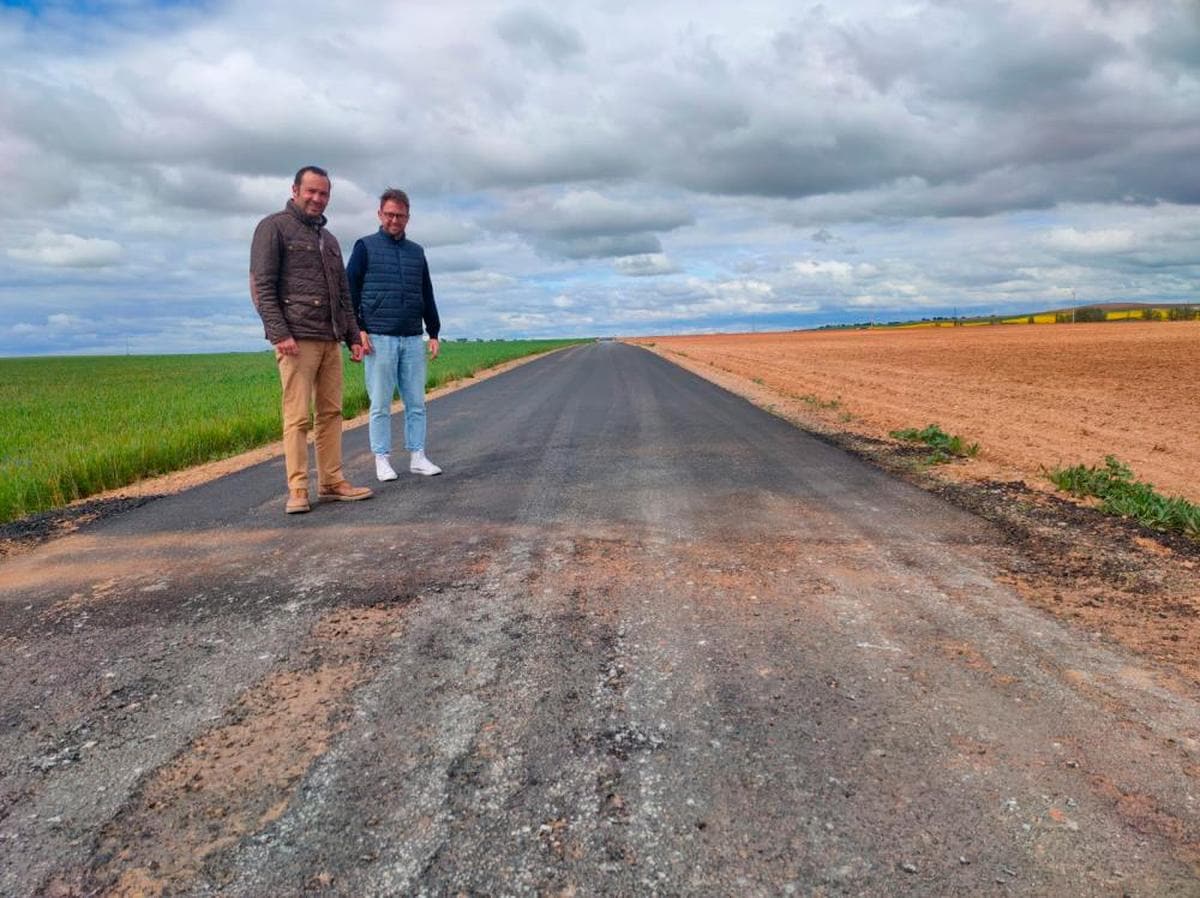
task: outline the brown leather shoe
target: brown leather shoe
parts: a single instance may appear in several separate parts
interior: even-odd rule
[[[285,508],[285,513],[289,514],[306,513],[310,511],[309,495],[307,489],[291,489],[288,498]]]
[[[329,487],[321,487],[318,492],[318,499],[323,502],[330,501],[357,501],[370,498],[374,493],[370,488],[352,486],[348,481],[342,481]]]

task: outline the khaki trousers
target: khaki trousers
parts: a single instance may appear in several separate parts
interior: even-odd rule
[[[288,489],[308,490],[308,460],[307,438],[310,427],[310,405],[313,409],[312,418],[318,475],[318,488],[332,487],[345,479],[342,470],[342,415],[343,363],[340,343],[333,341],[297,340],[298,355],[283,355],[276,349],[276,358],[281,376],[283,437]]]

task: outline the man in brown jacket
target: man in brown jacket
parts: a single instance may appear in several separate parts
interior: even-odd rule
[[[329,200],[331,183],[326,170],[308,165],[296,173],[291,198],[283,211],[264,217],[255,230],[250,257],[250,287],[253,303],[263,322],[266,338],[273,344],[281,378],[284,449],[289,493],[285,509],[287,514],[309,512],[307,431],[312,403],[320,501],[355,501],[371,497],[372,490],[348,484],[342,472],[342,410],[343,370],[340,342],[348,344],[353,362],[362,361],[363,347],[352,304],[341,252],[336,239],[325,230],[324,210]]]

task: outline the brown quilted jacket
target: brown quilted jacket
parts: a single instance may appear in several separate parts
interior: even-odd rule
[[[288,338],[344,341],[348,346],[360,343],[360,335],[350,296],[343,260],[337,240],[324,229],[325,216],[307,217],[289,200],[284,210],[268,216],[259,223],[253,237],[250,259],[250,286],[253,303],[263,322],[266,337],[273,345]]]

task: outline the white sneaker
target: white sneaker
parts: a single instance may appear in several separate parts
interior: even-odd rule
[[[376,455],[375,459],[377,479],[380,481],[393,481],[398,478],[398,474],[393,468],[387,455]]]
[[[442,469],[430,461],[425,455],[423,451],[411,452],[410,468],[410,472],[428,476],[437,475],[442,473]]]

